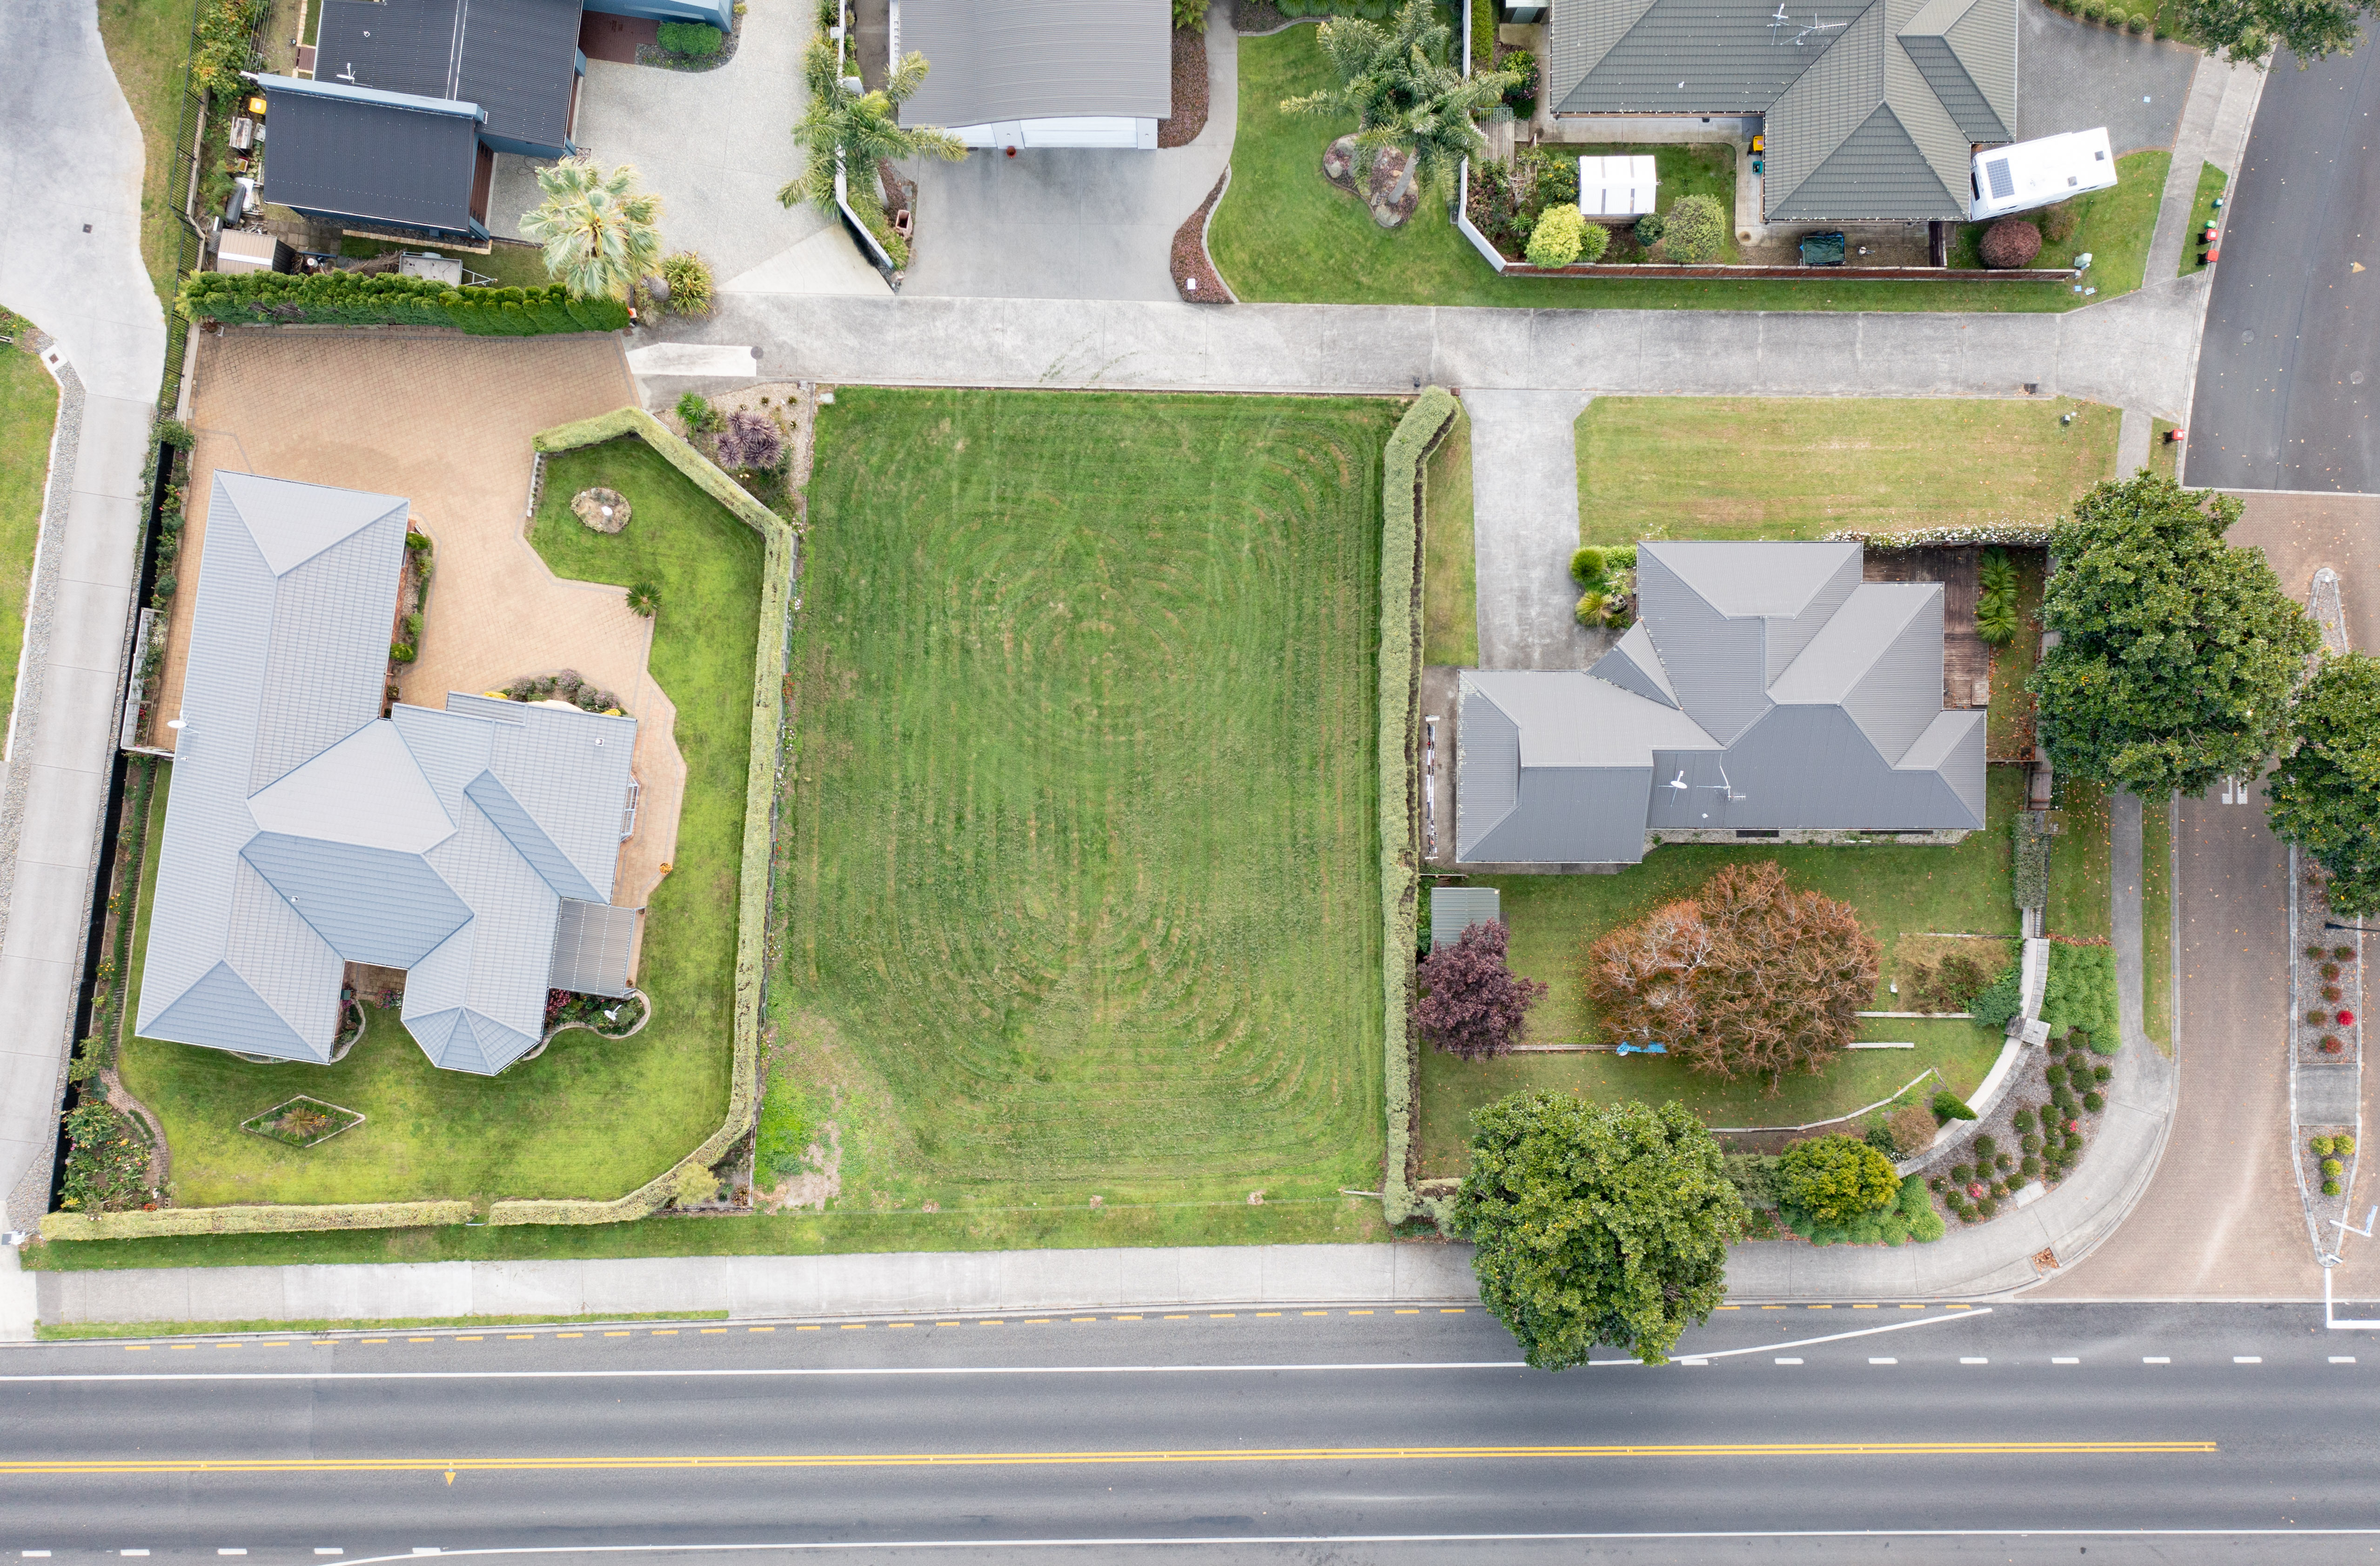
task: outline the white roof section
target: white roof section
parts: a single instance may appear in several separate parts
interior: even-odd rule
[[[1633,217],[1657,211],[1656,157],[1649,155],[1582,155],[1579,159],[1579,211],[1589,218]]]

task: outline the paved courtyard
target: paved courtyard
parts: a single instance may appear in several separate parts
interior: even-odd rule
[[[197,433],[182,577],[194,587],[204,538],[205,502],[216,467],[409,497],[414,525],[432,538],[436,554],[419,658],[399,682],[404,701],[441,708],[447,691],[484,692],[525,675],[568,667],[617,696],[638,722],[634,771],[642,789],[635,835],[623,846],[615,902],[643,904],[674,853],[686,768],[674,736],[675,708],[646,670],[653,623],[628,612],[623,588],[559,579],[525,539],[523,515],[534,460],[529,440],[538,431],[622,407],[635,398],[617,340],[597,336],[496,339],[388,331],[286,334],[253,328],[205,338],[192,407]],[[178,594],[158,706],[164,715],[177,710],[194,591]]]

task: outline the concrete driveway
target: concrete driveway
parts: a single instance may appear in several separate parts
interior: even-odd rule
[[[2018,132],[2025,140],[2105,126],[2118,152],[2173,146],[2199,52],[2066,17],[2043,4],[2020,6]]]
[[[644,187],[663,198],[662,236],[669,249],[696,250],[710,262],[719,291],[885,295],[887,288],[836,221],[807,207],[785,210],[775,193],[798,172],[799,152],[790,135],[805,106],[798,62],[812,25],[814,7],[805,0],[749,0],[742,39],[730,63],[708,72],[688,72],[589,60],[577,134],[581,146],[604,165],[635,164]],[[491,230],[517,239],[519,216],[540,202],[534,174],[545,162],[501,154],[491,205]]]
[[[1227,7],[1218,6],[1207,30],[1210,114],[1203,132],[1185,147],[1144,152],[1094,149],[1026,150],[1012,157],[981,149],[956,164],[923,160],[904,169],[917,181],[918,241],[903,296],[1164,300],[1178,299],[1169,266],[1173,234],[1208,196],[1229,161],[1236,116],[1236,40]]]

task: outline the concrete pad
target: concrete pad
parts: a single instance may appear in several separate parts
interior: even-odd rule
[[[139,501],[77,490],[69,494],[64,528],[55,562],[43,561],[44,568],[55,568],[63,580],[87,582],[128,591],[135,584],[141,511]]]
[[[2361,1099],[2359,1069],[2354,1066],[2301,1065],[2296,1091],[2296,1103],[2300,1123],[2306,1125],[2353,1125],[2356,1122]]]
[[[1432,310],[1429,322],[1430,382],[1456,390],[1477,384],[1488,384],[1515,363],[1528,364],[1536,361],[1540,324],[1547,317],[1597,313],[1588,311],[1488,311],[1483,310]]]
[[[1321,360],[1308,369],[1312,384],[1322,387],[1336,383],[1355,387],[1412,391],[1431,381],[1434,365],[1433,339],[1429,331],[1415,332],[1415,322],[1398,312],[1366,310],[1329,310],[1322,311],[1318,339]]]
[[[881,274],[862,255],[848,233],[838,224],[822,229],[717,286],[718,293],[890,296],[892,290]]]
[[[1163,385],[1194,383],[1206,378],[1211,328],[1230,312],[1213,307],[1183,305],[1172,310],[1122,312],[1102,317],[1099,336],[1099,366],[1093,383],[1118,377],[1143,383]]]
[[[184,1269],[130,1269],[119,1272],[42,1272],[36,1278],[42,1321],[52,1323],[176,1322],[200,1319],[191,1314],[193,1272]],[[221,1278],[223,1298],[240,1286],[229,1274],[254,1269],[230,1269],[206,1274],[210,1305],[217,1299],[216,1279]]]
[[[472,1264],[469,1273],[469,1315],[565,1317],[589,1313],[585,1298],[585,1262],[574,1259],[552,1261],[512,1261]]]
[[[287,1318],[341,1320],[453,1317],[472,1314],[472,1263],[448,1263],[235,1269],[222,1270],[230,1273],[281,1273],[282,1296],[277,1311]],[[194,1319],[230,1319],[229,1316],[207,1314],[217,1306],[210,1270],[207,1283],[193,1291]],[[237,1318],[259,1318],[249,1312]]]
[[[0,1017],[8,1018],[4,1048],[14,1053],[45,1054],[55,1066],[60,1060],[79,973],[71,959],[57,959],[0,950]],[[45,1107],[0,1121],[0,1137],[47,1143],[49,1108]],[[14,1173],[0,1164],[0,1173],[13,1184]],[[0,1102],[15,1104],[16,1100],[0,1099]]]
[[[749,346],[717,346],[682,342],[663,342],[628,350],[626,359],[630,371],[640,378],[662,375],[750,378],[757,374],[758,362]]]
[[[1209,356],[1207,378],[1217,384],[1307,385],[1323,369],[1324,312],[1310,308],[1240,306],[1212,311],[1207,325]],[[1347,389],[1364,389],[1359,382],[1344,377],[1334,383]]]
[[[2115,478],[2129,478],[2146,467],[2150,458],[2153,424],[2151,415],[2138,409],[2127,408],[2121,412],[2115,460]]]
[[[1,954],[72,967],[79,961],[86,929],[81,919],[22,917],[11,919],[0,946]],[[30,858],[18,859],[14,899],[18,907],[72,909],[84,903],[91,873],[88,866],[55,865]]]
[[[146,400],[93,396],[87,399],[72,486],[75,492],[146,503],[148,495],[145,469],[153,410]]]
[[[120,672],[130,597],[125,587],[96,584],[60,577],[55,589],[55,608],[47,649],[49,667],[66,666],[114,675]]]
[[[30,768],[23,819],[19,864],[41,864],[85,874],[91,866],[94,848],[92,823],[104,808],[108,779],[104,771],[83,772],[54,768]]]
[[[105,767],[114,749],[120,715],[116,704],[121,692],[115,668],[91,669],[48,664],[42,672],[42,714],[28,754],[35,765],[56,766],[78,771]]]
[[[1280,1303],[1389,1298],[1393,1294],[1393,1269],[1388,1247],[1374,1245],[1264,1246],[1262,1258],[1264,1299]]]

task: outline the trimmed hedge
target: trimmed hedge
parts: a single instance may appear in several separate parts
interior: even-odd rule
[[[1823,535],[1827,541],[1858,541],[1870,548],[1916,548],[1940,545],[1985,544],[2023,547],[2047,547],[2055,524],[2005,520],[1994,523],[1925,526],[1899,530],[1885,527],[1840,528]]]
[[[475,335],[527,335],[620,330],[629,324],[626,306],[607,297],[573,297],[558,284],[538,288],[450,286],[433,280],[390,274],[363,275],[336,272],[310,275],[200,273],[184,279],[177,307],[192,320],[208,319],[235,323],[344,325],[398,324],[453,327]]]
[[[62,1241],[141,1239],[208,1234],[428,1227],[466,1223],[474,1216],[470,1202],[459,1200],[334,1206],[264,1205],[166,1208],[87,1215],[68,1212],[47,1213],[40,1223],[42,1239]]]
[[[568,450],[633,434],[765,538],[766,551],[748,760],[747,814],[741,863],[730,1104],[721,1126],[696,1149],[640,1188],[614,1200],[507,1199],[492,1204],[487,1220],[492,1225],[608,1223],[641,1219],[665,1206],[684,1173],[713,1165],[751,1129],[758,1110],[758,1069],[773,795],[783,739],[782,686],[786,665],[786,623],[799,545],[794,526],[760,504],[701,454],[642,409],[634,407],[540,432],[531,443],[540,454]]]
[[[1385,449],[1378,658],[1378,786],[1380,874],[1385,933],[1383,950],[1387,1136],[1383,1188],[1383,1216],[1393,1226],[1421,1211],[1444,1227],[1444,1199],[1417,1196],[1406,1177],[1414,1130],[1414,1060],[1410,1022],[1413,957],[1417,942],[1419,851],[1413,750],[1421,651],[1419,632],[1423,463],[1460,413],[1453,395],[1435,385],[1424,388],[1390,436]]]

